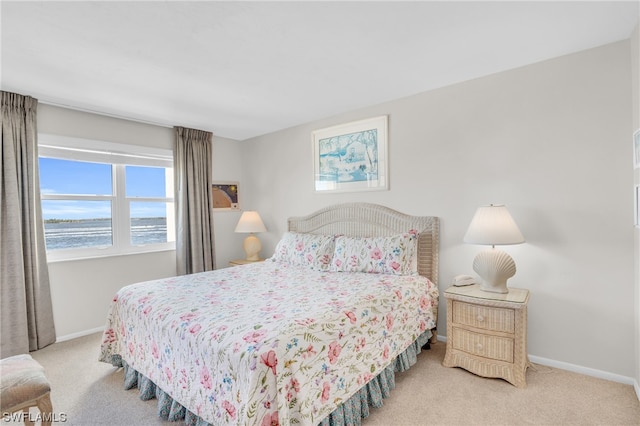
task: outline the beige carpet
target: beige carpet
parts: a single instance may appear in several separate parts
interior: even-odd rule
[[[367,426],[415,425],[640,425],[640,404],[632,386],[617,383],[543,366],[535,365],[527,371],[527,388],[518,389],[502,380],[481,378],[458,368],[445,368],[441,366],[446,344],[439,342],[419,355],[417,364],[408,372],[396,374],[396,387],[382,409],[372,409],[372,415],[362,423]],[[159,420],[156,415],[156,400],[140,401],[136,389],[123,391],[123,371],[97,361],[101,334],[93,335],[52,345],[40,351],[33,352],[32,356],[43,365],[52,384],[52,400],[55,413],[63,413],[67,420],[64,424],[85,426],[98,425],[180,425]]]

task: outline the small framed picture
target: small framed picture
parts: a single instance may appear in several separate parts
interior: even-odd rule
[[[239,210],[240,208],[239,199],[238,182],[217,182],[212,185],[213,207],[214,210]]]
[[[639,129],[634,133],[633,138],[633,144],[634,164],[634,168],[640,168],[640,129]]]
[[[389,190],[388,172],[387,115],[316,130],[312,132],[313,150],[313,167],[315,191],[321,193],[384,190]]]

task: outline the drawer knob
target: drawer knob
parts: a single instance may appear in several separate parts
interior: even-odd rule
[[[477,321],[479,322],[483,322],[484,320],[484,316],[480,315],[477,316]]]
[[[483,345],[479,343],[476,346],[476,347],[478,351],[482,351],[483,347]]]

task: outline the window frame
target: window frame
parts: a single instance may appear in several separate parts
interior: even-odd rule
[[[70,260],[175,250],[175,241],[137,245],[131,244],[131,225],[130,206],[132,202],[155,202],[174,203],[173,193],[166,197],[126,197],[126,166],[158,167],[168,169],[166,176],[166,184],[173,186],[173,151],[165,149],[53,135],[39,134],[38,157],[54,158],[66,160],[99,163],[111,165],[112,195],[72,194],[45,194],[41,192],[41,201],[48,200],[111,201],[111,220],[112,242],[111,246],[47,250],[48,261]],[[167,232],[175,234],[175,209],[167,209]]]

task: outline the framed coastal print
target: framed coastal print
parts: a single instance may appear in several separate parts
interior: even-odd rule
[[[322,193],[363,191],[378,190],[388,190],[389,186],[388,175],[388,136],[387,132],[388,120],[386,115],[312,131],[313,153],[313,166],[315,191]]]
[[[238,187],[238,182],[217,182],[212,185],[213,205],[213,210],[240,210]]]

